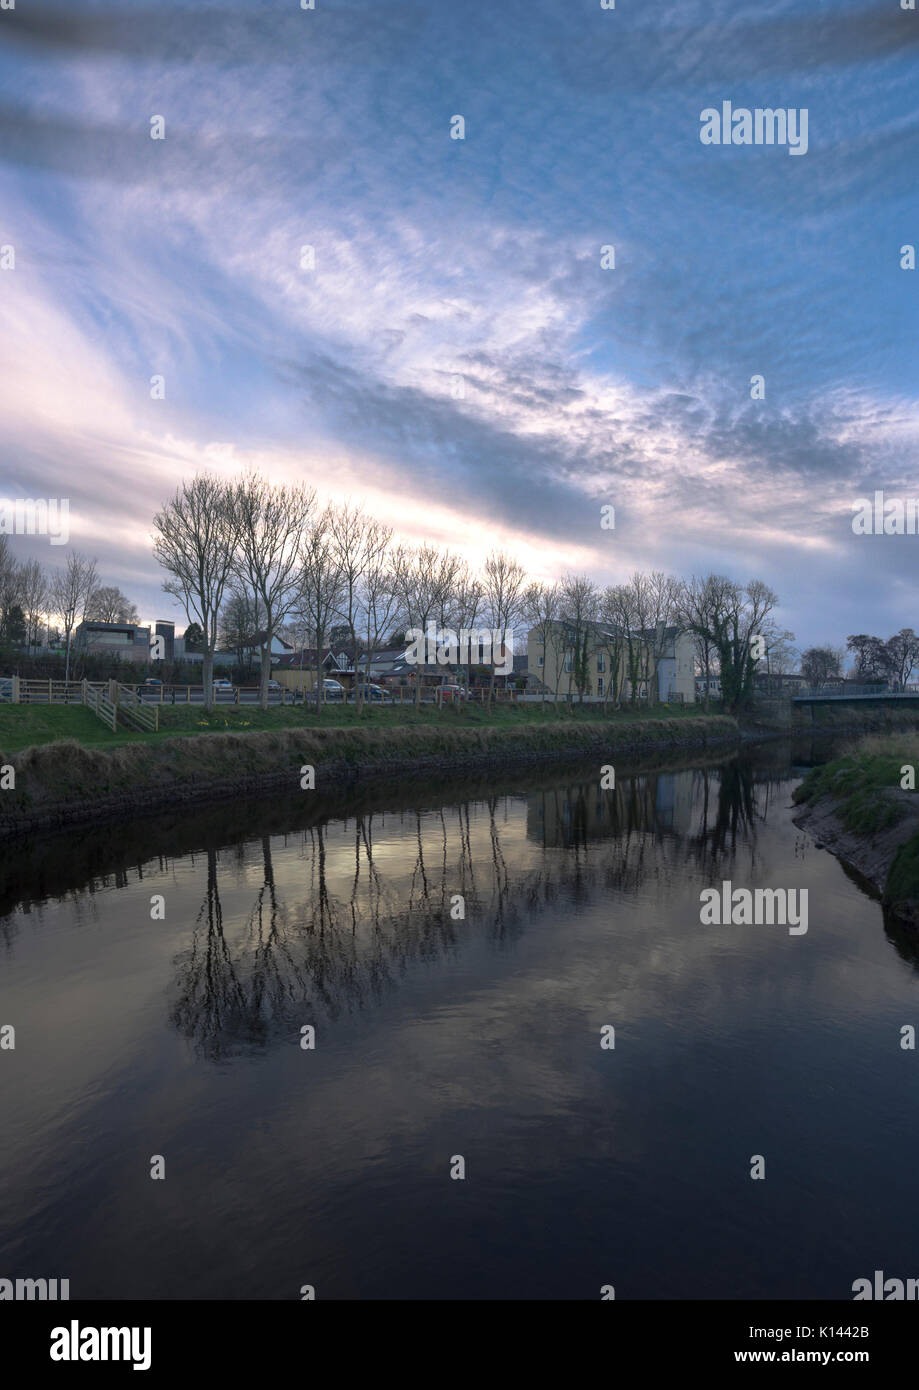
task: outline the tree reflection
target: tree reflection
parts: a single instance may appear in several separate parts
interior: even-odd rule
[[[374,1005],[413,967],[461,952],[474,937],[508,945],[548,908],[586,902],[602,891],[635,896],[651,875],[662,884],[679,880],[688,858],[706,873],[722,874],[744,854],[748,870],[756,859],[756,828],[765,815],[769,779],[757,783],[751,766],[735,764],[716,770],[639,774],[622,778],[614,790],[600,791],[594,778],[530,793],[525,799],[493,795],[435,809],[361,813],[339,822],[320,822],[282,840],[287,851],[295,847],[296,876],[287,852],[282,887],[277,883],[271,834],[221,855],[212,848],[206,854],[206,882],[189,949],[177,959],[172,1022],[204,1055],[216,1059],[276,1042],[296,1043],[302,1024],[337,1020],[344,1012]],[[258,881],[247,909],[234,908],[232,928],[226,929],[218,879],[225,872],[236,900],[253,875],[253,846],[258,845]],[[454,919],[451,909],[457,894],[464,900],[465,916]],[[509,825],[515,848],[506,845]],[[519,837],[525,823],[525,853]]]

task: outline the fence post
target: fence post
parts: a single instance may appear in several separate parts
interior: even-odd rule
[[[81,700],[84,707],[87,703],[87,691],[88,683],[86,678],[84,677],[81,683]]]
[[[14,704],[20,704],[20,687],[18,675],[12,675],[11,702]]]
[[[53,702],[53,682],[51,678],[49,678],[48,683],[48,702],[50,706]]]

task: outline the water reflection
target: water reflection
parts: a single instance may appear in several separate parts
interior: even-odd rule
[[[614,790],[600,790],[595,772],[587,779],[524,793],[526,840],[542,854],[524,854],[512,797],[491,796],[431,810],[372,811],[282,837],[286,861],[303,867],[279,886],[275,872],[272,836],[248,844],[249,853],[207,851],[205,885],[189,949],[177,962],[172,1022],[209,1058],[225,1058],[235,1050],[295,1038],[301,1023],[338,1018],[347,1009],[365,1007],[394,987],[410,962],[451,955],[477,937],[506,946],[547,908],[562,899],[582,903],[601,888],[636,893],[646,878],[677,877],[683,859],[729,872],[753,871],[756,859],[755,827],[768,808],[770,779],[755,784],[752,766],[723,768],[620,775]],[[259,870],[250,905],[227,930],[221,896],[221,878],[252,880],[255,863]]]
[[[831,751],[772,743],[741,757],[721,755],[687,768],[619,768],[614,789],[601,790],[597,767],[518,776],[500,797],[472,778],[444,803],[444,788],[428,783],[394,789],[378,783],[341,792],[330,802],[296,798],[214,808],[196,819],[161,817],[68,843],[67,853],[47,854],[48,841],[7,864],[0,901],[3,938],[11,948],[16,926],[44,900],[70,901],[80,921],[91,915],[94,894],[171,874],[175,863],[189,860],[194,872],[168,891],[174,914],[177,891],[189,928],[187,946],[177,954],[169,1004],[169,1020],[202,1056],[215,1060],[297,1038],[302,1023],[338,1019],[348,1010],[367,1008],[396,986],[410,964],[454,955],[478,939],[505,947],[558,902],[584,903],[599,891],[633,895],[675,884],[690,871],[704,879],[754,880],[758,870],[758,830],[778,793],[787,801],[791,758],[800,763]],[[919,969],[916,940],[888,922],[887,932],[899,953]],[[257,839],[244,831],[253,821],[263,828]]]
[[[0,1163],[0,1268],[27,1273],[64,1268],[80,1297],[295,1297],[306,1280],[328,1297],[589,1297],[611,1276],[627,1297],[843,1297],[863,1269],[912,1267],[908,1156],[917,1141],[914,1062],[899,1046],[899,1028],[915,1014],[917,948],[844,873],[790,822],[793,768],[821,753],[774,742],[731,756],[616,764],[616,790],[601,792],[596,765],[441,783],[364,784],[327,796],[272,797],[22,844],[0,858],[0,1020],[19,1023],[15,1067],[0,1068],[5,1130]],[[700,925],[699,886],[722,880],[809,886],[813,927],[807,937]],[[747,1156],[769,1152],[769,1192],[750,1191]],[[462,1191],[446,1177],[450,1154],[468,1153],[472,1178]],[[152,1152],[168,1154],[170,1182],[150,1185],[145,1162]],[[617,1025],[616,1053],[600,1050],[600,1027]],[[317,1026],[317,1051],[299,1050],[303,1024]],[[893,1115],[900,1130],[890,1144],[875,1141]],[[150,918],[155,896],[166,899],[165,919]]]

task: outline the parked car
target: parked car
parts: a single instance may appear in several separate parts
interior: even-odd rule
[[[162,680],[158,678],[149,677],[144,680],[143,684],[146,686],[155,687],[161,687],[163,684]]]
[[[333,679],[328,678],[323,680],[321,684],[322,692],[322,698],[327,702],[344,701],[346,694],[345,687],[339,682]],[[303,699],[316,702],[319,697],[318,687],[308,691],[303,692]]]
[[[378,702],[382,702],[391,698],[390,693],[380,686],[375,684],[363,684],[359,687],[360,695],[362,700],[369,703]],[[356,690],[350,692],[348,696],[349,700],[356,702]]]
[[[222,678],[213,680],[213,688],[219,690],[232,690],[233,688],[232,682]]]
[[[269,679],[268,684],[268,690],[280,691],[284,688],[278,681],[273,679]]]

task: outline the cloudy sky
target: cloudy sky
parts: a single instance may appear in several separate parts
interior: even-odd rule
[[[900,246],[919,243],[919,15],[892,1],[621,0],[609,11],[596,0],[317,0],[312,12],[289,0],[118,7],[78,0],[59,9],[31,2],[1,13],[0,243],[15,246],[15,271],[0,272],[1,496],[70,498],[71,540],[138,603],[143,617],[179,616],[151,556],[151,516],[185,475],[255,466],[279,480],[307,479],[326,498],[360,498],[408,540],[449,544],[477,561],[495,544],[517,549],[535,578],[584,569],[606,584],[641,568],[765,578],[781,595],[781,618],[803,643],[918,625],[919,537],[855,537],[850,526],[854,500],[876,490],[917,497],[919,272],[900,269]],[[702,145],[700,112],[727,99],[736,106],[808,108],[810,148]],[[59,563],[62,550],[32,537],[16,548]],[[615,531],[600,529],[602,505],[615,506]],[[152,376],[165,377],[166,399],[150,399]],[[765,399],[751,400],[751,376],[765,377]],[[165,118],[166,139],[149,138],[155,115]],[[615,247],[615,270],[601,267],[601,247]],[[315,268],[301,268],[301,247],[315,248]],[[450,139],[456,115],[465,118],[465,140]]]

